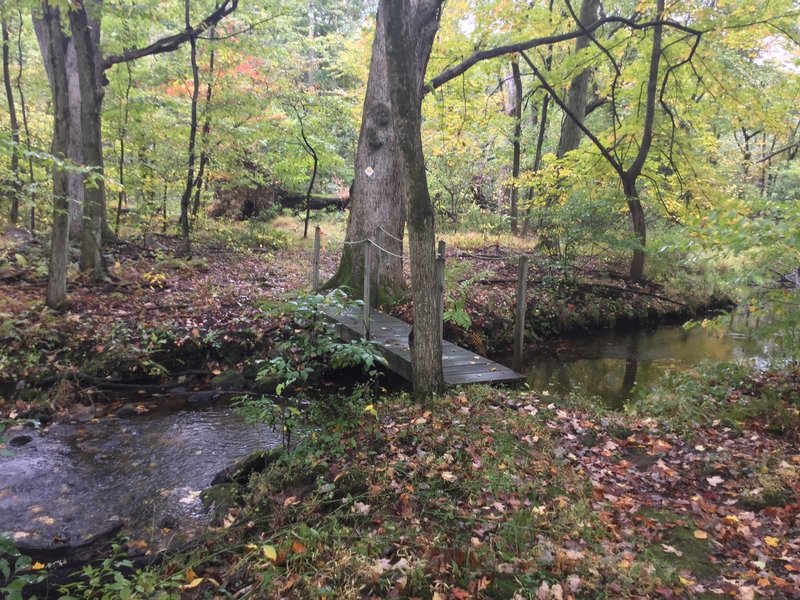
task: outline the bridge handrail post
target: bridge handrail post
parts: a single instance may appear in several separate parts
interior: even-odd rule
[[[383,253],[380,249],[385,247],[383,244],[382,228],[379,226],[375,234],[375,243],[377,248],[375,286],[375,290],[374,294],[375,298],[375,307],[379,309],[380,297],[380,290],[381,268],[382,257]]]
[[[516,294],[516,304],[514,330],[513,351],[513,368],[521,373],[524,367],[523,354],[525,325],[526,299],[528,272],[528,256],[521,256],[518,266],[518,276]]]
[[[363,308],[364,330],[364,340],[370,340],[370,289],[371,275],[370,271],[371,261],[371,253],[372,239],[370,238],[364,240],[364,271],[363,294]]]
[[[321,229],[318,224],[315,228],[315,232],[312,265],[312,292],[317,293],[319,289],[319,272],[320,262],[321,240]]]
[[[438,250],[436,260],[436,288],[438,307],[439,332],[440,342],[443,341],[443,335],[444,319],[443,315],[444,309],[445,277],[445,251],[446,245],[444,240],[438,241]]]

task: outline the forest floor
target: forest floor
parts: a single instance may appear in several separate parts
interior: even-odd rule
[[[719,424],[680,434],[670,429],[668,421],[599,412],[534,393],[470,386],[421,406],[397,394],[377,399],[367,410],[325,419],[299,447],[275,461],[240,490],[239,506],[225,507],[202,545],[187,556],[175,557],[158,570],[160,581],[186,598],[221,597],[270,598],[422,598],[434,600],[608,598],[797,598],[800,587],[800,455],[795,438],[774,435],[756,421],[730,426]]]
[[[466,387],[422,407],[389,392],[369,406],[355,405],[325,419],[295,452],[283,456],[240,490],[240,505],[226,510],[199,549],[167,560],[147,585],[186,597],[349,598],[414,597],[442,600],[473,598],[674,597],[793,598],[800,587],[800,466],[796,426],[777,434],[773,422],[731,410],[786,393],[781,409],[795,426],[800,373],[795,370],[741,383],[726,381],[711,402],[704,380],[683,401],[709,402],[721,416],[687,425],[664,418],[610,413],[596,406],[570,404],[542,393]],[[177,240],[157,237],[146,248],[126,243],[109,250],[110,283],[90,285],[71,272],[69,306],[60,313],[44,308],[44,257],[38,244],[8,246],[0,258],[0,414],[16,417],[68,415],[74,404],[103,398],[104,383],[183,381],[195,389],[207,388],[213,376],[231,368],[247,375],[251,358],[266,356],[277,326],[259,309],[257,302],[310,286],[310,242],[297,242],[297,222],[285,234],[238,225],[198,238],[193,259],[176,258]],[[532,267],[528,312],[532,338],[543,340],[562,332],[629,321],[685,316],[713,302],[713,292],[697,292],[691,298],[656,284],[634,285],[615,274],[619,269],[588,259],[570,274],[544,257]],[[448,324],[448,335],[491,350],[503,349],[513,309],[517,246],[450,238],[448,253],[448,307],[469,313],[472,336]],[[323,275],[332,275],[337,257],[335,235],[341,235],[341,224],[334,224],[323,257]],[[407,317],[410,305],[399,303],[393,311]]]

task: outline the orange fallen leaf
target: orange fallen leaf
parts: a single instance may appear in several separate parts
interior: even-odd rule
[[[708,538],[708,536],[707,532],[700,530],[696,530],[692,533],[696,539],[704,540]]]

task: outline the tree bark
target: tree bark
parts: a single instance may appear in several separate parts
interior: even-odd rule
[[[66,160],[70,135],[69,96],[65,62],[68,44],[62,30],[59,8],[51,6],[46,0],[42,3],[43,15],[41,26],[47,51],[52,61],[52,71],[51,86],[54,114],[51,153],[56,159]],[[53,212],[53,227],[48,268],[48,278],[46,294],[46,304],[52,308],[59,308],[66,303],[66,276],[69,241],[69,207],[67,174],[57,162],[52,169]]]
[[[96,64],[98,57],[95,51],[97,46],[93,41],[87,13],[83,4],[69,12],[70,27],[72,35],[72,45],[75,50],[77,71],[79,80],[80,118],[83,128],[81,136],[81,152],[85,168],[91,170],[83,174],[82,186],[84,191],[83,222],[81,244],[80,269],[89,274],[92,281],[101,281],[106,275],[101,254],[102,232],[102,217],[104,205],[104,170],[101,133],[99,85],[96,79],[98,71]]]
[[[414,337],[411,345],[413,386],[415,397],[426,398],[444,390],[440,328],[441,305],[436,287],[436,269],[434,212],[427,184],[421,134],[422,76],[417,74],[424,74],[438,23],[441,6],[440,0],[380,0],[379,16],[384,13],[386,28],[387,81],[391,104],[390,112],[395,134],[399,186],[407,211],[411,260],[412,292],[414,304]]]
[[[183,252],[188,255],[191,249],[190,240],[189,206],[194,183],[195,150],[197,129],[197,109],[199,90],[199,70],[197,62],[197,48],[196,39],[193,35],[189,38],[190,50],[190,57],[193,81],[189,138],[186,183],[180,204],[181,213],[179,222],[181,227],[181,232],[183,244]],[[185,14],[185,22],[187,30],[191,30],[190,11],[190,0],[185,0],[184,8]]]
[[[384,248],[397,255],[402,255],[403,243],[398,241],[404,237],[406,211],[405,200],[400,192],[396,160],[396,147],[387,77],[387,61],[385,41],[385,11],[378,10],[370,66],[355,164],[355,175],[350,192],[350,210],[346,233],[346,241],[337,271],[331,280],[325,284],[325,288],[346,287],[354,297],[361,297],[363,290],[363,244],[355,243],[374,236],[380,226],[390,235],[383,235]],[[380,262],[380,275],[381,287],[389,296],[401,293],[405,290],[402,259],[385,253]],[[378,273],[377,251],[371,255],[372,264],[371,273]]]
[[[10,164],[12,176],[11,203],[9,219],[12,225],[16,225],[19,219],[20,198],[22,189],[19,166],[19,148],[20,144],[19,127],[17,119],[16,108],[11,81],[9,54],[10,50],[10,40],[7,22],[4,18],[0,24],[2,31],[2,64],[3,78],[9,114],[9,122],[13,145]]]

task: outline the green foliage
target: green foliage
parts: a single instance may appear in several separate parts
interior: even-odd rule
[[[275,346],[279,355],[268,361],[259,372],[258,379],[263,380],[278,379],[279,383],[276,391],[279,395],[289,386],[306,383],[312,375],[318,374],[325,368],[338,369],[361,367],[373,377],[376,373],[377,365],[386,363],[373,342],[361,340],[349,342],[341,341],[332,322],[326,316],[327,310],[340,311],[355,310],[361,301],[351,302],[342,290],[334,290],[326,294],[307,294],[281,304],[264,303],[261,307],[265,315],[283,320],[283,339]]]
[[[137,570],[129,559],[125,558],[126,552],[120,543],[113,543],[112,554],[103,559],[99,564],[86,564],[80,573],[81,579],[60,588],[60,600],[131,600],[137,598],[157,598],[165,600],[181,598],[180,591],[184,573],[180,570],[171,574],[162,573],[155,569]]]
[[[47,576],[42,563],[33,563],[30,558],[20,553],[10,539],[0,534],[0,595],[7,600],[22,600],[27,597],[21,594],[26,585],[42,581]],[[35,595],[29,599],[35,600]]]

